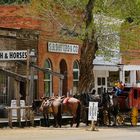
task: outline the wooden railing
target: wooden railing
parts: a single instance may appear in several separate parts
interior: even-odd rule
[[[13,126],[12,124],[13,122],[12,110],[15,110],[16,108],[17,112],[17,122],[19,125],[20,128],[21,126],[21,121],[22,117],[21,114],[21,110],[25,109],[24,119],[22,120],[25,120],[26,124],[27,124],[28,119],[33,127],[34,125],[34,113],[31,108],[33,107],[29,106],[19,107],[21,106],[18,107],[5,107],[6,111],[7,109],[8,115],[8,123],[10,128],[14,127]]]

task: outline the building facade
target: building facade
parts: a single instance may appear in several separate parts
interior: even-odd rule
[[[0,6],[0,11],[2,11],[0,14],[0,48],[1,48],[0,52],[7,51],[30,50],[34,49],[36,54],[36,62],[34,63],[35,67],[27,67],[27,60],[24,60],[22,63],[18,61],[6,61],[1,59],[0,64],[0,68],[4,68],[16,73],[24,76],[29,78],[29,83],[28,87],[33,88],[32,92],[33,92],[31,99],[37,99],[43,96],[64,95],[66,96],[71,93],[76,94],[77,90],[79,78],[79,67],[80,47],[80,43],[78,39],[65,37],[66,38],[61,37],[57,31],[57,24],[45,21],[45,23],[41,21],[36,20],[26,16],[24,17],[18,16],[18,14],[26,11],[24,6]],[[15,77],[10,75],[7,73],[0,72],[0,104],[10,105],[10,101],[16,98],[14,84]],[[19,80],[20,90],[20,95],[22,99],[26,100],[27,85],[27,81],[25,82]],[[30,87],[31,82],[33,78],[33,86],[35,87]],[[17,70],[15,71],[16,66]]]
[[[45,23],[36,19],[30,17],[24,16],[18,16],[18,13],[27,13],[24,6],[0,6],[0,45],[1,51],[18,50],[30,50],[34,49],[36,53],[36,60],[34,69],[29,68],[29,79],[30,83],[32,78],[33,80],[34,86],[32,86],[33,90],[32,89],[33,94],[31,99],[38,99],[43,96],[65,95],[66,96],[69,94],[76,94],[78,85],[79,77],[79,63],[81,42],[78,39],[71,37],[64,36],[66,37],[60,36],[57,28],[58,26],[56,22],[45,21]],[[110,87],[114,86],[114,83],[119,80],[123,81],[126,85],[133,85],[137,83],[140,69],[138,65],[123,65],[123,68],[117,64],[124,63],[119,59],[112,62],[103,62],[99,59],[98,61],[94,60],[94,66],[95,84],[93,88],[97,91],[96,93],[100,94],[102,89],[106,90]],[[0,104],[10,104],[11,99],[15,99],[16,96],[14,92],[13,82],[15,78],[6,74],[0,73]],[[26,65],[19,64],[17,61],[0,61],[0,67],[4,68],[22,75],[27,76],[27,63],[25,60]],[[20,86],[20,93],[23,99],[26,100],[26,93],[27,83],[19,80]],[[16,71],[15,70],[16,65],[18,67]]]

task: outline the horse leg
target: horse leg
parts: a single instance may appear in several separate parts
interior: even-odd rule
[[[62,116],[61,112],[62,114],[61,109],[61,104],[58,108],[57,118],[57,122],[60,128],[61,128],[62,122]]]
[[[108,111],[108,115],[109,123],[109,127],[111,124],[111,113],[112,112]]]
[[[116,122],[117,118],[116,120],[117,116],[115,114],[114,119],[114,124],[112,125],[116,126]]]
[[[49,127],[49,118],[48,114],[43,114],[45,126],[48,127]]]
[[[58,127],[57,118],[57,114],[53,114],[54,118],[54,125],[52,126],[57,127]]]
[[[117,110],[113,110],[115,111],[113,115],[114,117],[114,124],[112,125],[116,126],[117,124],[117,114],[118,116]]]
[[[71,121],[70,126],[73,127],[74,122],[75,118],[74,114],[73,117]]]
[[[62,118],[61,113],[57,112],[59,113],[57,113],[53,115],[54,117],[54,127],[58,127],[58,125],[61,129],[62,122]]]
[[[81,108],[81,104],[79,102],[78,105],[76,113],[76,121],[77,123],[76,127],[79,127],[80,122],[80,118]]]

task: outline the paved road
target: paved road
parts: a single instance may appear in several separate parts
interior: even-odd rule
[[[34,127],[27,128],[29,127],[23,128],[12,128],[14,129],[6,128],[1,128],[0,131],[0,140],[140,140],[140,127],[128,127],[118,128],[98,127],[99,131],[88,131],[87,127],[73,128],[75,127],[71,128],[68,126],[64,126],[61,128],[55,128],[49,127],[51,128],[40,127],[32,128]]]

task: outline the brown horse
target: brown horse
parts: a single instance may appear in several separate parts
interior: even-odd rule
[[[62,120],[61,111],[61,100],[63,99],[54,97],[49,98],[45,97],[40,99],[42,99],[42,102],[39,109],[43,114],[46,127],[47,126],[49,126],[49,114],[52,114],[54,118],[54,127],[60,126],[61,128],[61,118]]]
[[[76,124],[77,122],[76,127],[79,127],[80,122],[80,118],[81,108],[80,100],[77,99],[73,97],[65,97],[62,102],[62,114],[65,113],[71,113],[69,114],[73,116],[73,118],[71,122],[71,128],[76,121]]]
[[[58,126],[61,127],[62,123],[62,114],[64,113],[68,113],[73,116],[73,118],[71,122],[71,126],[73,126],[74,121],[75,122],[77,123],[76,127],[78,127],[80,122],[80,113],[81,105],[79,100],[75,98],[71,97],[49,97],[51,98],[44,97],[46,98],[42,98],[41,104],[39,109],[43,114],[45,122],[45,125],[48,126],[49,126],[49,116],[50,112],[54,117],[55,124],[54,125],[54,126]],[[34,108],[36,108],[35,105],[34,106],[33,104]]]

